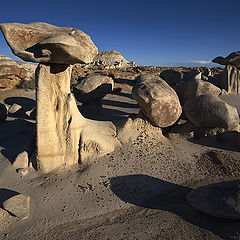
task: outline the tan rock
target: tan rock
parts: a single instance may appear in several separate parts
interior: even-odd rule
[[[85,160],[88,157],[94,155],[102,155],[111,152],[119,143],[115,137],[116,131],[113,123],[101,122],[85,119],[78,110],[75,100],[70,91],[71,66],[56,64],[52,64],[48,65],[40,64],[37,73],[37,149],[38,147],[37,161],[39,169],[44,172],[49,172],[59,167],[64,167],[73,165]]]
[[[13,167],[17,169],[22,168],[27,168],[29,163],[28,153],[26,151],[22,151],[24,152],[19,153],[15,159],[14,164],[13,162]]]
[[[177,95],[175,91],[163,80],[159,77],[153,74],[144,74],[139,77],[135,85],[132,90],[132,94],[133,98],[137,101],[143,111],[144,115],[150,119],[154,124],[160,127],[167,127],[173,125],[178,119],[182,113],[182,109]]]
[[[12,216],[6,211],[4,209],[0,208],[0,231],[2,231],[8,227],[14,222],[16,221],[16,218]]]
[[[12,50],[15,55],[21,58],[26,61],[50,63],[72,64],[77,63],[87,63],[92,61],[98,51],[96,47],[92,41],[89,36],[80,30],[74,28],[68,27],[59,27],[51,25],[46,23],[40,22],[36,22],[27,24],[13,23],[4,23],[0,24],[0,28],[1,28],[5,38]]]

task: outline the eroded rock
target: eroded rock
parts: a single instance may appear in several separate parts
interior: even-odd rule
[[[192,191],[187,195],[187,199],[190,204],[195,208],[204,213],[211,216],[219,218],[223,218],[233,220],[240,220],[240,181],[232,181],[228,182],[222,182],[201,187],[196,189]]]
[[[237,52],[234,52],[230,54],[226,57],[225,58],[221,56],[219,56],[213,59],[212,62],[217,63],[221,65],[231,65],[237,67],[235,68],[240,68],[240,51],[235,51]]]
[[[145,116],[149,118],[154,124],[160,127],[167,127],[173,125],[177,120],[180,116],[182,112],[182,109],[177,95],[175,91],[163,80],[159,77],[153,74],[143,74],[138,77],[137,82],[134,86],[132,90],[132,94],[133,98],[137,101],[141,108]]]
[[[79,63],[87,63],[92,61],[98,51],[96,47],[92,41],[89,36],[80,30],[74,28],[68,27],[59,27],[51,25],[46,23],[40,22],[35,22],[27,24],[15,23],[4,23],[0,24],[0,27],[8,44],[11,48],[14,54],[19,57],[26,61],[50,63],[70,64]]]

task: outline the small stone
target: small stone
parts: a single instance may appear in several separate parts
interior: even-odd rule
[[[8,113],[13,114],[19,111],[19,110],[23,107],[15,103],[12,105],[11,106],[8,111]]]
[[[3,205],[4,209],[11,213],[15,216],[20,219],[26,219],[29,217],[30,205],[30,197],[22,194],[18,194],[10,198],[3,202]]]
[[[27,168],[28,166],[29,159],[28,158],[28,154],[25,150],[24,152],[18,154],[14,161],[13,166],[14,167],[17,169],[23,168]]]

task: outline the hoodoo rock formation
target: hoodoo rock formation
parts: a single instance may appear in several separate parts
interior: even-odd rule
[[[223,65],[225,65],[225,68],[221,76],[221,80],[220,87],[224,89],[229,93],[235,93],[240,94],[240,51],[238,51],[232,53],[226,57],[224,58],[220,56],[213,59],[212,62],[217,63]]]
[[[75,100],[70,90],[70,84],[72,64],[79,63],[86,63],[91,62],[97,53],[97,49],[88,35],[77,29],[71,28],[53,26],[49,24],[37,22],[28,24],[10,23],[0,24],[3,33],[14,54],[26,61],[39,62],[36,74],[37,116],[37,155],[36,160],[38,169],[46,173],[51,171],[59,167],[68,166],[75,164],[92,154],[101,155],[113,151],[118,142],[115,137],[115,128],[113,124],[108,122],[101,122],[85,119],[78,110]]]

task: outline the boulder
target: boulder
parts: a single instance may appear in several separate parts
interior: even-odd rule
[[[237,52],[234,52],[230,54],[226,57],[225,58],[221,56],[217,57],[212,60],[212,62],[217,63],[221,65],[231,65],[237,68],[240,68],[240,51],[235,51]]]
[[[206,127],[213,128],[217,127],[219,128],[223,128],[227,130],[234,130],[238,129],[239,123],[239,118],[237,110],[235,107],[231,106],[216,96],[209,94],[204,94],[191,99],[185,103],[183,108],[187,118],[196,126],[205,128]]]
[[[177,121],[181,114],[182,110],[178,97],[176,93],[164,80],[157,76],[153,74],[144,74],[137,77],[137,82],[134,86],[132,90],[132,94],[133,98],[137,101],[143,112],[145,116],[151,120],[154,125],[161,127],[167,127],[173,125]]]
[[[211,94],[215,96],[217,96],[221,93],[221,89],[212,84],[212,83],[201,80],[195,79],[191,79],[193,80],[181,82],[176,89],[178,96],[182,105],[186,102],[192,98],[205,94]]]
[[[119,52],[115,51],[102,51],[95,56],[92,63],[88,66],[90,67],[97,66],[102,66],[105,68],[109,69],[122,68],[126,68],[135,66],[134,62],[130,62],[125,59]]]
[[[15,23],[6,23],[0,24],[0,27],[8,44],[15,55],[21,58],[25,61],[48,63],[73,64],[78,63],[90,63],[98,52],[96,47],[88,35],[77,29],[69,27],[59,27],[41,22],[35,22],[27,24]]]
[[[169,70],[163,70],[160,75],[160,79],[161,78],[167,82],[170,86],[174,86],[181,81],[181,73],[177,71],[172,69],[167,69]]]
[[[3,208],[18,218],[24,220],[22,219],[27,219],[30,215],[30,197],[22,194],[18,194],[16,195],[11,197],[3,202]]]
[[[186,197],[188,201],[193,207],[206,214],[214,217],[227,219],[232,220],[240,220],[240,181],[231,181],[227,182],[222,182],[204,186],[198,188],[190,192]]]
[[[194,70],[184,72],[183,75],[183,80],[186,81],[190,81],[194,79],[197,80],[201,80],[202,78],[202,72],[199,71],[199,69],[192,69]]]
[[[90,75],[82,79],[78,84],[74,86],[73,90],[76,98],[79,102],[83,102],[85,103],[93,101],[99,100],[106,96],[106,94],[111,93],[113,89],[114,83],[113,79],[107,76],[97,75]]]
[[[13,164],[13,167],[17,169],[22,168],[27,168],[28,166],[29,160],[27,151],[24,151],[22,152],[17,155]]]
[[[8,113],[8,111],[5,105],[1,103],[0,104],[0,122],[1,122],[5,120],[6,120]]]

